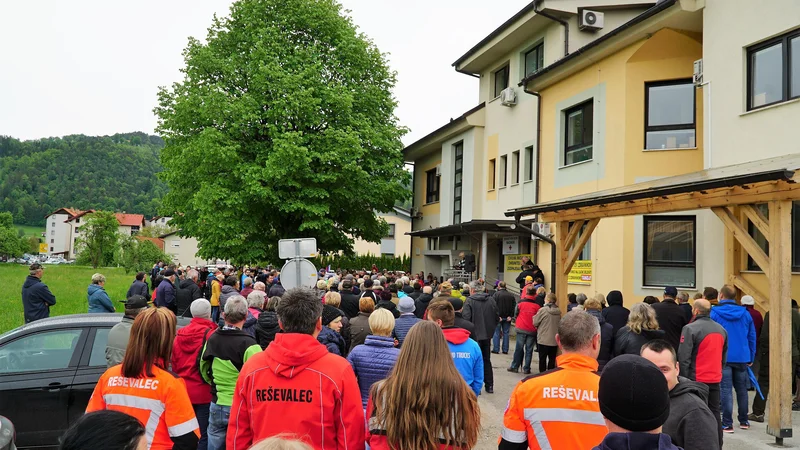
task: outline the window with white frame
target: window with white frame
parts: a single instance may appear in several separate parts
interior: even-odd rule
[[[507,163],[508,159],[507,155],[502,155],[500,158],[500,187],[502,188],[507,186]]]
[[[512,177],[511,181],[512,185],[519,183],[520,179],[520,151],[518,150],[512,153],[511,171]]]

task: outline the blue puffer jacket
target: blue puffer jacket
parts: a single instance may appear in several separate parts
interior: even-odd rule
[[[345,355],[345,341],[341,335],[327,326],[323,326],[322,329],[318,335],[317,340],[322,344],[326,346],[329,352],[344,357]]]
[[[350,353],[347,358],[352,366],[357,378],[362,398],[363,407],[366,408],[369,396],[369,392],[372,385],[377,382],[386,378],[393,368],[397,360],[400,350],[394,347],[394,338],[372,335],[367,336],[364,344],[356,346]]]
[[[735,300],[725,299],[720,301],[718,306],[712,307],[710,315],[711,319],[720,324],[726,331],[728,335],[728,344],[727,363],[753,363],[756,351],[756,336],[755,329],[752,317],[746,308],[737,304]]]
[[[112,313],[116,311],[106,291],[100,286],[96,284],[90,284],[88,287],[88,313]]]
[[[401,346],[405,338],[412,326],[421,321],[422,320],[418,318],[412,313],[403,313],[395,322],[395,328],[394,332],[399,342],[399,346]]]

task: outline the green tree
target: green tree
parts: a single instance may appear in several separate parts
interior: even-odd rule
[[[4,213],[0,213],[0,256],[17,257],[23,254],[26,250],[26,246],[23,239],[19,237],[17,231],[13,226],[13,214],[6,212]]]
[[[115,252],[119,243],[119,234],[118,232],[119,224],[113,212],[101,211],[97,211],[86,216],[85,224],[81,225],[81,233],[77,243],[79,249],[78,262],[85,262],[90,264],[95,268],[102,266],[110,265],[113,261]]]
[[[141,228],[138,234],[139,236],[157,238],[163,235],[177,230],[169,226],[156,224]]]
[[[160,156],[164,170],[160,175],[169,187],[161,213],[175,216],[171,224],[199,240],[200,254],[208,259],[220,256],[239,262],[277,260],[277,240],[290,237],[315,237],[322,252],[351,251],[354,237],[378,243],[388,230],[388,224],[376,218],[375,212],[386,212],[409,195],[406,185],[411,175],[403,169],[401,136],[407,131],[398,125],[394,112],[396,102],[392,94],[396,74],[388,68],[386,57],[360,32],[335,0],[239,0],[232,5],[229,18],[214,18],[205,43],[192,38],[184,52],[184,80],[159,90],[158,130],[167,142]]]
[[[119,245],[116,254],[115,259],[116,263],[123,267],[127,273],[142,271],[148,271],[156,261],[163,261],[167,264],[171,263],[171,257],[163,252],[152,242],[148,240],[141,240],[128,236],[122,236],[119,241]]]

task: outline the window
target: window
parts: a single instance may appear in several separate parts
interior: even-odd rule
[[[496,159],[490,159],[488,167],[488,190],[494,190],[496,187]]]
[[[800,272],[800,201],[794,201],[792,209],[791,234],[791,250],[792,272]],[[763,235],[753,224],[748,221],[748,230],[750,234],[767,255],[769,255],[769,244],[767,240]],[[761,271],[761,268],[756,264],[752,258],[748,255],[748,262],[747,264],[748,270]],[[767,204],[760,204],[755,207],[768,219],[769,213]]]
[[[500,159],[500,187],[507,187],[507,155],[502,155]]]
[[[795,98],[800,97],[800,31],[797,30],[756,45],[748,49],[748,110],[755,109]]]
[[[695,112],[695,87],[691,80],[646,83],[645,102],[646,113],[645,122],[645,149],[665,149],[688,148],[696,147]]]
[[[587,241],[580,254],[578,257],[578,260],[585,261],[591,260],[591,236]],[[584,223],[574,241],[577,242],[584,233],[587,225],[587,223]],[[570,253],[573,250],[575,245],[573,244],[570,249]],[[571,227],[574,222],[570,222],[570,227]]]
[[[55,235],[55,230],[51,230],[51,235]]]
[[[462,214],[463,180],[463,142],[454,145],[454,185],[453,208],[453,224],[457,224],[461,223]]]
[[[525,148],[525,174],[524,181],[530,181],[533,179],[534,169],[534,162],[533,145]]]
[[[89,362],[89,366],[106,366],[107,362],[105,356],[105,351],[107,344],[110,328],[98,328],[96,331],[93,343]]]
[[[50,248],[50,252],[53,252],[54,251],[54,247],[51,246]],[[77,250],[73,250],[73,253],[77,252],[75,251]]]
[[[437,174],[437,169],[433,169],[426,172],[426,204],[430,203],[439,202],[439,184],[440,178]]]
[[[51,227],[55,227],[55,222],[52,222],[51,225]]]
[[[387,258],[394,258],[394,254],[392,253],[382,253],[381,256]]]
[[[508,87],[509,83],[509,68],[507,65],[502,68],[498,70],[494,73],[494,97],[498,97],[503,90]]]
[[[51,239],[51,244],[54,244],[54,239]]]
[[[512,178],[512,184],[519,184],[520,156],[520,151],[516,151],[512,153],[512,164],[511,168]]]
[[[171,243],[171,247],[175,248],[179,248],[180,246],[180,240],[172,240]]]
[[[80,218],[76,218],[75,223],[77,223],[75,224],[80,223]]]
[[[140,227],[138,226],[132,226],[131,229],[131,233],[130,231],[131,236],[134,236],[139,233],[140,229]]]
[[[43,332],[25,336],[7,344],[0,349],[0,373],[12,373],[56,370],[68,368],[82,331],[81,328]]]
[[[524,54],[524,58],[525,76],[531,75],[539,70],[544,66],[543,57],[543,43],[542,42]]]
[[[696,243],[695,222],[695,216],[644,216],[644,286],[671,286],[687,288],[694,288],[696,284],[696,256],[695,247]]]
[[[564,162],[563,165],[569,165],[574,164],[592,159],[593,119],[593,99],[565,111],[566,127]]]
[[[385,238],[394,239],[395,237],[395,224],[389,224],[389,230]]]

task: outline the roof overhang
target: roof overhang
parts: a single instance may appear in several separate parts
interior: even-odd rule
[[[468,235],[485,232],[495,234],[523,235],[527,235],[527,232],[517,229],[514,220],[474,220],[468,222],[409,232],[405,234],[415,237],[438,237],[464,235]]]
[[[441,148],[441,143],[446,140],[473,127],[480,126],[484,126],[485,122],[485,102],[483,102],[463,114],[418,140],[403,149],[404,160],[407,162],[412,162],[430,152]]]
[[[740,204],[753,204],[773,200],[800,199],[800,153],[716,168],[629,185],[509,210],[504,214],[509,217],[522,218],[536,214],[540,222],[571,221],[642,214],[684,211]]]
[[[518,85],[530,91],[538,91],[548,87],[587,67],[604,58],[614,54],[627,47],[643,39],[647,39],[661,29],[668,28],[698,33],[702,32],[702,12],[696,0],[664,0],[614,30],[582,47],[564,58],[524,78]]]

